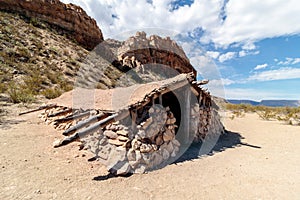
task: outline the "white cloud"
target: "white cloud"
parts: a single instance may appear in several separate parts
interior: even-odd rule
[[[253,42],[249,41],[246,41],[244,45],[242,47],[243,50],[252,50],[256,49],[256,47]]]
[[[219,77],[221,76],[217,66],[215,64],[212,59],[211,60],[208,56],[202,55],[198,55],[200,56],[190,56],[190,61],[197,71],[199,75],[201,75],[203,79],[209,79],[209,80],[221,78]]]
[[[124,0],[120,1],[114,0],[61,0],[66,3],[70,2],[81,6],[93,17],[97,20],[99,26],[103,32],[105,38],[112,37],[123,32],[134,30],[143,30],[147,28],[158,28],[171,30],[179,32],[190,32],[197,28],[201,27],[204,30],[208,30],[219,23],[219,13],[222,6],[222,0],[196,0],[189,6],[182,6],[175,10],[171,10],[171,4],[174,0],[155,0],[151,1],[143,0]],[[111,15],[117,16],[114,19]]]
[[[256,55],[260,53],[260,51],[256,50],[258,51],[250,51],[246,50],[242,50],[238,52],[238,56],[241,57],[243,57],[249,55]]]
[[[206,51],[207,55],[214,59],[217,59],[219,57],[220,53],[221,52],[213,51],[207,51],[207,53]]]
[[[220,79],[221,76],[218,68],[213,59],[208,55],[206,51],[199,47],[199,45],[196,41],[188,39],[183,36],[180,40],[179,44],[182,46],[191,63],[197,71],[199,76],[198,78],[205,79],[213,80],[214,79]],[[217,53],[212,53],[215,54]]]
[[[258,89],[244,88],[224,88],[226,89],[220,91],[221,96],[225,91],[225,98],[228,99],[245,99],[254,100],[258,101],[268,99],[292,99],[290,100],[300,99],[300,95],[296,93],[291,93],[290,91],[280,90],[270,90],[262,88]]]
[[[286,61],[280,61],[279,60],[278,65],[294,65],[298,63],[300,63],[300,58],[288,58],[288,57],[284,60]]]
[[[247,52],[243,50],[239,52],[239,57],[243,57],[247,55]]]
[[[250,41],[257,41],[266,38],[270,38],[285,35],[292,35],[300,32],[300,24],[299,26],[300,17],[299,13],[300,9],[298,0],[288,0],[284,1],[280,0],[263,0],[265,1],[257,0],[246,1],[234,0],[229,0],[226,6],[226,19],[223,24],[217,26],[206,35],[216,44],[223,46],[227,46],[233,43],[244,43],[246,44]]]
[[[219,60],[221,63],[227,60],[233,59],[236,55],[236,52],[228,52],[219,56]]]
[[[267,67],[269,65],[265,63],[265,64],[258,65],[253,69],[256,70],[263,69]]]
[[[236,83],[236,82],[230,79],[224,78],[226,79],[218,79],[210,80],[208,84],[210,85],[208,86],[226,86]]]
[[[294,64],[300,63],[300,58],[295,58],[293,62],[291,63]]]
[[[266,81],[277,80],[283,80],[300,78],[300,68],[299,68],[284,67],[279,69],[273,70],[265,71],[258,73],[253,74],[255,75],[250,76],[248,80]]]
[[[285,35],[300,34],[300,27],[299,23],[300,19],[300,9],[298,0],[288,0],[284,1],[280,0],[253,0],[249,1],[231,0],[226,4],[224,13],[223,7],[225,0],[196,0],[190,5],[180,6],[175,10],[171,10],[171,4],[173,0],[109,0],[61,0],[66,3],[74,3],[83,7],[90,15],[96,19],[103,33],[105,38],[113,37],[114,38],[119,36],[126,31],[139,30],[143,30],[149,28],[157,28],[175,31],[182,33],[192,32],[199,29],[203,30],[204,34],[198,39],[203,42],[207,42],[211,41],[218,46],[227,46],[231,44],[237,44],[242,45],[243,50],[253,50],[256,48],[254,44],[257,40]],[[225,14],[226,18],[224,21],[219,16]]]

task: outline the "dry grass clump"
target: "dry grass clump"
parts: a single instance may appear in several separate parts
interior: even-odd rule
[[[291,125],[300,125],[300,107],[275,107],[259,106],[255,106],[248,104],[225,104],[225,108],[230,111],[232,112],[232,116],[229,118],[233,119],[236,117],[242,117],[247,113],[257,113],[261,119],[266,120],[276,120],[284,122]]]

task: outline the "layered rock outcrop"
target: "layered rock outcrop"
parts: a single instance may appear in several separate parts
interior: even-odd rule
[[[95,20],[88,16],[84,10],[80,7],[73,4],[65,4],[57,0],[0,0],[0,10],[11,12],[15,12],[30,18],[37,18],[57,27],[58,28],[62,29],[62,31],[66,32],[69,37],[76,40],[80,45],[89,50],[91,50],[98,44],[103,41],[103,37],[101,31],[98,27]]]
[[[141,65],[152,64],[157,64],[166,66],[170,67],[174,69],[180,73],[186,73],[193,72],[196,76],[196,71],[190,63],[189,60],[183,50],[175,41],[170,39],[170,37],[163,38],[156,35],[151,35],[148,39],[145,32],[137,32],[136,35],[129,38],[118,48],[118,59],[123,62],[123,64],[129,65],[133,68]]]
[[[120,41],[112,39],[107,39],[99,44],[90,55],[88,58],[88,65],[82,65],[79,73],[77,73],[78,78],[77,80],[78,86],[86,88],[106,88],[107,84],[110,88],[117,87],[121,87],[133,85],[139,83],[145,83],[162,80],[173,77],[181,73],[188,73],[193,72],[196,77],[197,74],[183,50],[175,41],[170,39],[170,37],[163,38],[156,35],[151,35],[148,39],[145,32],[137,32],[135,35],[130,37],[124,41]],[[101,83],[97,85],[99,77],[104,77],[112,75],[110,79],[106,81],[105,85]],[[112,69],[118,69],[123,73],[112,73]],[[95,63],[99,63],[96,66]]]

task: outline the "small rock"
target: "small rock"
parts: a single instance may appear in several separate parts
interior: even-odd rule
[[[107,138],[103,137],[105,138],[103,138],[99,141],[99,145],[102,145],[103,146],[107,144],[108,142]]]
[[[136,161],[138,161],[142,160],[141,152],[137,150],[135,151],[136,155]]]
[[[101,149],[98,153],[98,156],[103,159],[106,160],[107,160],[110,152],[111,148],[107,146],[105,146],[105,147]]]
[[[127,157],[128,161],[135,161],[136,159],[136,154],[134,150],[133,149],[129,149],[127,153]]]
[[[135,170],[134,172],[140,174],[145,173],[146,169],[146,166],[141,164],[139,164]]]
[[[117,135],[128,136],[128,131],[123,129],[124,130],[119,130],[115,133],[119,134]]]
[[[122,136],[124,135],[120,135],[116,138],[119,140],[123,142],[125,142],[129,140],[128,137]]]
[[[152,148],[154,151],[158,150],[158,146],[154,144],[151,144]]]
[[[176,118],[172,117],[174,118],[171,118],[167,119],[166,124],[169,125],[175,124],[176,120]]]
[[[163,160],[167,160],[170,156],[170,153],[165,149],[163,149],[162,152]]]
[[[143,144],[145,143],[141,144],[140,148],[140,152],[143,153],[148,153],[152,151],[152,146],[149,144]]]
[[[120,167],[124,164],[124,160],[126,159],[126,150],[124,149],[112,149],[108,158],[107,163],[107,167],[108,169],[112,169],[112,168],[117,170]]]
[[[174,114],[172,112],[168,112],[168,118],[174,118]]]
[[[110,130],[106,130],[105,132],[104,130],[104,135],[111,139],[116,139],[118,136],[119,135],[115,132]]]
[[[117,131],[117,126],[115,124],[111,124],[110,130],[111,129],[113,131]]]
[[[137,133],[137,135],[141,138],[145,138],[146,137],[146,133],[145,130],[139,130]]]
[[[120,167],[119,168],[118,170],[117,168],[117,175],[124,175],[128,174],[131,170],[131,168],[128,162],[124,162],[124,164]]]
[[[133,150],[138,150],[140,147],[142,143],[138,140],[137,139],[133,139],[131,143]]]
[[[162,145],[164,141],[163,140],[163,136],[162,135],[158,135],[155,140],[156,145],[158,146]]]
[[[163,158],[159,153],[155,152],[152,154],[152,166],[156,166],[154,167],[158,166],[163,162]]]
[[[39,189],[34,192],[36,194],[42,194],[42,193]]]
[[[155,108],[151,107],[148,112],[151,114],[154,113],[154,109]]]
[[[59,147],[61,143],[61,141],[59,140],[57,140],[53,142],[53,147]]]
[[[170,141],[169,141],[166,146],[167,147],[165,147],[168,152],[171,153],[174,151],[173,143]]]
[[[19,74],[19,71],[15,69],[13,70],[13,74]]]
[[[155,123],[151,124],[147,129],[146,131],[146,135],[149,139],[150,138],[158,134],[160,130],[160,127],[156,124]]]
[[[172,142],[175,146],[179,147],[180,145],[179,141],[177,139],[173,139],[175,140],[172,140]]]
[[[168,128],[164,133],[163,135],[163,139],[165,142],[168,141],[173,140],[175,136],[174,132],[173,134],[172,131],[171,132]]]
[[[107,130],[111,130],[111,126],[113,125],[109,124],[104,128]]]
[[[172,158],[176,157],[177,153],[176,154],[175,150],[171,153],[171,157],[174,157]]]
[[[151,162],[151,154],[147,153],[143,153],[141,154],[143,159],[145,163],[145,164],[149,166]]]
[[[108,143],[118,146],[120,146],[124,145],[124,142],[119,141],[121,140],[113,139],[108,139]]]
[[[141,123],[141,126],[145,129],[147,129],[152,122],[153,122],[153,118],[151,117],[149,117],[146,121]]]

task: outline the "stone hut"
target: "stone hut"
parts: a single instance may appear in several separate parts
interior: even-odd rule
[[[194,141],[198,141],[210,136],[224,134],[224,128],[217,113],[212,107],[212,100],[210,94],[201,87],[208,81],[196,81],[192,72],[188,74],[181,74],[177,76],[166,80],[136,85],[124,88],[117,88],[109,90],[93,90],[94,102],[93,106],[87,107],[82,106],[78,103],[75,105],[74,101],[81,101],[88,95],[79,95],[79,100],[75,100],[76,90],[64,94],[60,97],[49,102],[47,106],[42,107],[44,110],[40,116],[46,123],[51,124],[57,129],[62,130],[65,137],[61,140],[55,142],[54,147],[62,146],[74,141],[80,141],[83,148],[90,150],[94,155],[96,159],[103,163],[111,173],[117,174],[140,173],[162,167],[175,161],[187,148]]]

